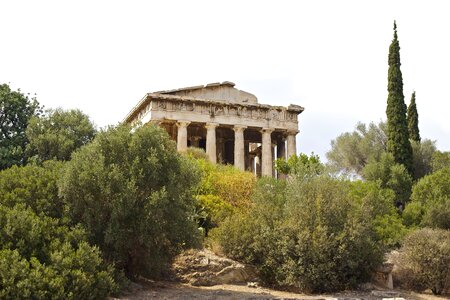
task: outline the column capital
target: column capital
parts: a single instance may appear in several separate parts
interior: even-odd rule
[[[262,133],[271,133],[276,129],[272,128],[263,128],[259,131]]]
[[[188,121],[180,120],[176,122],[177,127],[186,127],[192,122]]]
[[[299,130],[289,130],[285,133],[288,135],[294,135],[294,136],[298,134],[299,132]]]
[[[234,125],[233,129],[236,133],[237,132],[241,131],[247,128],[247,126],[241,125]]]
[[[212,128],[210,129],[217,128],[219,125],[219,123],[216,123],[210,122],[205,124],[205,128],[209,129]]]

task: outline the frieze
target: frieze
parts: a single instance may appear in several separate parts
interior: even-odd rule
[[[269,105],[250,106],[238,105],[234,105],[226,103],[208,103],[179,101],[166,99],[152,99],[145,109],[138,114],[139,120],[148,110],[157,111],[180,111],[193,112],[204,115],[217,116],[229,116],[256,119],[262,119],[278,121],[296,122],[298,118],[298,113],[295,111],[289,111],[285,108],[282,108],[278,106],[275,108]]]

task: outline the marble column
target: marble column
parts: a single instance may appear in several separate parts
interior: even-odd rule
[[[234,166],[240,170],[243,171],[245,170],[245,155],[244,134],[244,130],[246,126],[235,125],[233,129],[235,133],[234,146]]]
[[[188,139],[187,126],[191,123],[188,121],[178,121],[176,124],[178,128],[177,139],[177,150],[180,152],[185,152],[187,149],[187,143]]]
[[[287,134],[287,158],[292,157],[290,156],[295,155],[297,154],[296,147],[296,134],[299,132],[297,131],[288,131]]]
[[[211,162],[216,163],[217,161],[216,137],[216,128],[217,128],[219,124],[215,123],[206,123],[205,127],[206,127],[207,131],[206,140],[206,153],[208,157]]]
[[[261,132],[262,132],[262,173],[261,171],[262,176],[267,176],[272,177],[273,164],[272,155],[272,151],[271,134],[273,131],[273,129],[267,128],[263,128]]]

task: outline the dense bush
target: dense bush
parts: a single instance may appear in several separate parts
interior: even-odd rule
[[[112,268],[105,265],[102,260],[98,248],[90,246],[86,241],[84,232],[80,227],[72,228],[59,225],[59,221],[42,215],[38,216],[29,208],[19,204],[11,208],[0,205],[0,299],[101,299],[117,289],[113,277]]]
[[[399,264],[401,268],[399,275],[403,278],[406,287],[415,289],[420,291],[430,288],[434,294],[440,294],[450,287],[450,231],[447,230],[423,228],[412,233],[406,238],[400,252],[400,259]]]
[[[190,160],[179,155],[174,144],[163,129],[151,125],[133,129],[127,126],[113,127],[98,134],[92,143],[82,148],[72,156],[72,160],[68,162],[60,182],[60,193],[69,206],[69,215],[73,223],[80,222],[87,230],[91,242],[99,246],[107,260],[115,263],[117,267],[124,270],[128,276],[142,275],[155,276],[159,275],[171,258],[182,248],[196,245],[198,232],[192,216],[194,211],[192,195],[193,189],[198,181],[199,175],[196,167]]]
[[[234,215],[218,228],[213,231],[212,235],[220,245],[224,253],[234,258],[257,266],[262,277],[268,283],[283,285],[296,286],[309,291],[329,291],[353,287],[369,278],[370,274],[383,258],[383,244],[376,230],[375,218],[379,215],[385,215],[382,208],[374,206],[385,194],[373,192],[375,185],[366,191],[360,189],[353,194],[351,182],[335,179],[327,175],[307,176],[292,176],[287,182],[264,179],[260,180],[254,196],[254,205],[250,210]],[[392,206],[389,199],[385,202]]]
[[[0,172],[0,204],[10,207],[12,207],[19,203],[22,203],[31,208],[37,215],[44,215],[56,218],[62,218],[64,211],[64,204],[58,196],[57,180],[60,176],[60,174],[63,163],[59,162],[49,161],[40,166],[31,164],[21,167],[14,166]]]
[[[443,168],[438,171],[424,177],[413,187],[413,191],[411,197],[411,203],[407,205],[403,215],[406,224],[410,225],[434,227],[446,229],[450,229],[450,168]]]
[[[192,157],[197,158],[193,161],[199,166],[201,180],[199,185],[195,192],[197,217],[199,225],[207,232],[211,229],[219,225],[225,218],[230,216],[237,211],[243,209],[248,209],[251,205],[251,198],[256,182],[255,176],[248,172],[243,172],[229,165],[212,164],[205,158],[201,156],[202,151],[192,151],[187,153]]]
[[[213,164],[206,160],[201,159],[196,161],[201,168],[201,176],[202,178],[197,193],[200,195],[214,195],[219,197],[229,204],[236,207],[248,207],[251,203],[251,197],[255,184],[256,180],[254,175],[248,172],[243,172],[230,165]]]
[[[377,237],[377,243],[381,245],[382,247],[391,249],[399,247],[404,237],[408,231],[402,221],[403,221],[396,208],[392,204],[395,198],[395,193],[390,189],[381,189],[380,182],[351,181],[349,195],[356,206],[357,205],[364,206],[368,211],[366,217],[371,218]]]

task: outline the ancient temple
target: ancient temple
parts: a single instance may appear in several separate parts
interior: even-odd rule
[[[236,89],[233,82],[226,82],[148,93],[131,111],[126,117],[124,122],[132,124],[139,122],[143,124],[151,122],[163,127],[176,142],[178,151],[185,151],[189,147],[198,147],[204,149],[209,159],[215,163],[234,164],[237,168],[252,172],[258,176],[275,176],[273,165],[274,159],[282,157],[287,158],[296,153],[296,136],[298,132],[298,115],[305,109],[297,105],[291,105],[287,107],[259,104],[256,97],[252,94]]]

